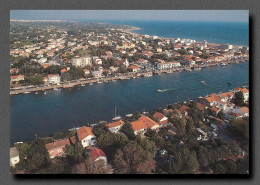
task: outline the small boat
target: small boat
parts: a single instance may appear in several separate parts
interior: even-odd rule
[[[38,93],[39,92],[35,92],[36,96]]]
[[[228,82],[228,85],[231,85],[231,82]]]
[[[132,114],[127,114],[126,117],[132,117],[134,115]]]
[[[226,63],[221,62],[223,63],[219,64],[222,66],[226,66]]]
[[[158,89],[157,92],[163,92],[167,91],[167,89]]]
[[[89,83],[89,85],[93,85],[93,83]]]
[[[57,88],[52,89],[56,91],[60,89]]]
[[[31,94],[29,93],[31,92],[27,91],[22,94]]]
[[[202,84],[205,85],[206,85],[205,81],[201,81]]]
[[[44,92],[44,94],[47,94],[47,92]]]
[[[117,115],[116,114],[116,105],[115,108],[115,117],[111,119],[114,121],[117,121],[122,119],[121,116]]]
[[[99,84],[104,82],[101,81],[96,82],[99,83]]]
[[[85,84],[81,84],[81,86],[85,86]]]

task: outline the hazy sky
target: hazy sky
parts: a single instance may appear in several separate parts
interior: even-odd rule
[[[248,22],[249,16],[249,10],[10,10],[10,19],[29,19],[36,20],[41,19],[50,20],[73,20],[77,19],[92,20],[177,20],[200,21],[209,21],[242,22]]]

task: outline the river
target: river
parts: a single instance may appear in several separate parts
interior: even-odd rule
[[[151,77],[142,77],[134,79],[97,84],[90,86],[67,88],[68,89],[49,90],[45,96],[43,93],[37,95],[33,93],[25,95],[23,94],[10,96],[10,144],[20,141],[29,141],[35,138],[35,133],[38,136],[50,136],[57,131],[64,131],[75,126],[79,126],[95,123],[102,120],[110,121],[114,115],[114,107],[117,106],[117,113],[122,116],[137,111],[151,111],[160,107],[171,103],[175,103],[177,99],[180,101],[184,101],[217,92],[224,92],[249,82],[249,62],[246,63],[232,64],[225,66],[218,66],[205,68],[200,71],[185,72],[176,72],[169,74],[155,75]],[[156,89],[167,89],[168,91],[159,94]],[[202,80],[206,82],[206,86],[201,84]],[[229,80],[232,84],[228,85]]]

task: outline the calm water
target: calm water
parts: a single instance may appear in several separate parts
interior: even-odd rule
[[[46,95],[40,94],[37,95],[33,94],[11,96],[11,113],[10,140],[11,144],[18,141],[25,141],[33,139],[36,133],[39,136],[48,136],[57,131],[65,130],[77,126],[89,123],[94,123],[103,120],[110,121],[114,114],[114,107],[117,106],[118,114],[122,116],[137,111],[151,111],[167,104],[176,102],[177,96],[179,101],[183,101],[196,98],[202,96],[215,92],[226,91],[238,86],[242,86],[244,82],[249,82],[249,63],[241,63],[226,66],[212,67],[206,68],[200,71],[186,72],[178,72],[169,74],[155,75],[149,78],[142,78],[98,84],[91,86],[69,88],[56,91],[49,90]],[[170,91],[158,94],[157,89],[170,89]],[[207,85],[204,86],[200,83],[203,79]],[[228,81],[232,82],[231,87],[227,83]]]
[[[177,37],[190,39],[194,39],[200,41],[206,40],[211,43],[216,43],[223,44],[227,43],[230,44],[248,46],[249,42],[249,23],[223,22],[202,22],[180,21],[129,21],[131,20],[125,21],[120,21],[108,21],[106,22],[112,24],[125,25],[129,25],[141,28],[141,30],[134,31],[142,34],[155,35],[170,38],[177,38]]]

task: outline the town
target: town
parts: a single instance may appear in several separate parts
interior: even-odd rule
[[[93,124],[84,124],[66,131],[55,132],[52,136],[40,137],[36,136],[35,140],[28,142],[23,141],[17,142],[10,148],[10,173],[15,174],[221,174],[248,173],[249,143],[249,86],[238,87],[226,92],[219,92],[185,102],[172,103],[151,112],[135,112],[124,117],[116,115],[111,122],[103,121]],[[206,67],[215,66],[224,66],[229,64],[249,61],[249,48],[244,46],[210,43],[205,40],[201,42],[189,39],[174,38],[165,38],[135,33],[139,28],[125,25],[112,25],[104,23],[91,23],[71,21],[33,21],[11,20],[10,27],[10,94],[48,93],[46,90],[55,90],[59,88],[68,88],[78,85],[82,86],[140,77],[148,77],[161,74],[195,70],[199,71]],[[157,89],[158,93],[164,92],[166,89]],[[206,81],[201,81],[202,85],[206,85]]]
[[[219,44],[207,43],[207,41],[199,42],[189,39],[182,39],[178,38],[174,39],[139,34],[130,31],[138,30],[138,28],[122,25],[114,25],[98,23],[89,23],[56,21],[52,22],[23,21],[11,20],[10,39],[10,95],[14,94],[35,92],[36,93],[50,89],[64,88],[88,84],[108,82],[133,78],[137,78],[141,76],[149,77],[155,74],[170,73],[177,71],[182,71],[201,70],[206,67],[210,66],[225,65],[232,63],[244,62],[249,60],[249,48],[242,46],[236,46],[228,44]]]

